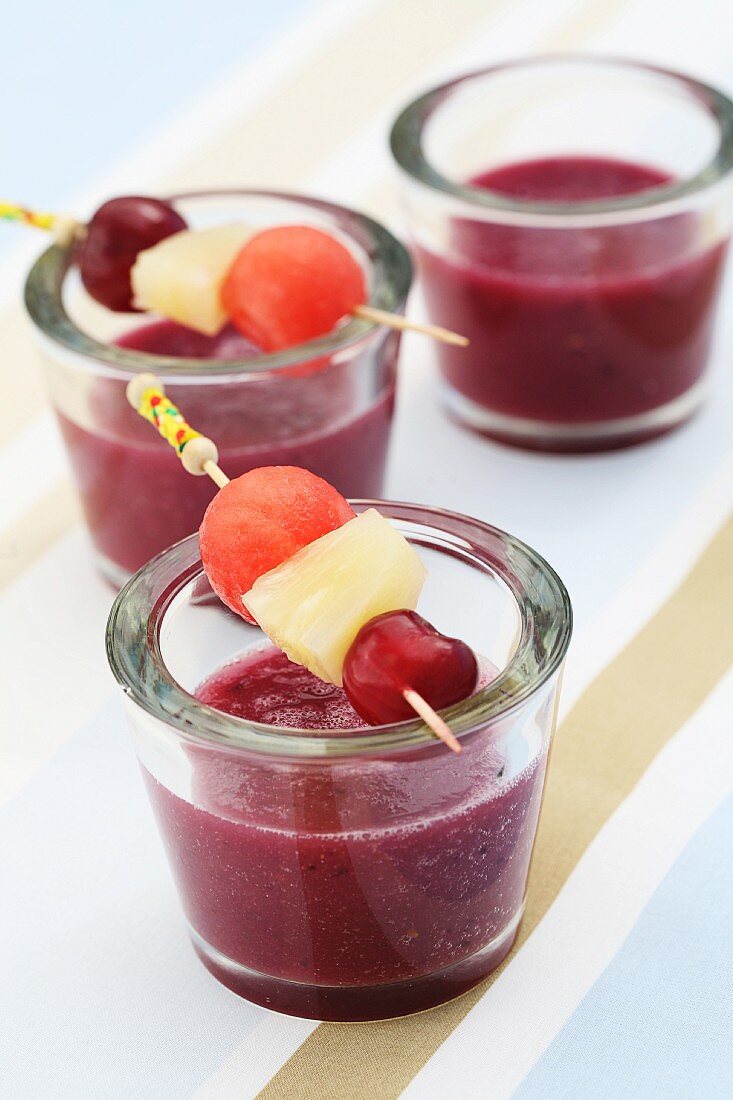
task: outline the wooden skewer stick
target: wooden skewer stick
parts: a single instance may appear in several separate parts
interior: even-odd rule
[[[203,471],[214,481],[218,488],[223,489],[230,481],[227,475],[221,470],[216,461],[207,458],[202,464]]]
[[[136,412],[151,423],[159,433],[176,451],[186,471],[196,476],[208,475],[221,490],[231,481],[218,465],[218,449],[213,441],[197,432],[189,425],[177,407],[167,398],[163,385],[158,377],[149,373],[141,373],[130,380],[126,388],[127,400]],[[403,697],[434,733],[456,753],[461,753],[461,746],[446,723],[420,694],[411,688],[403,690]]]
[[[360,305],[353,309],[353,315],[365,320],[371,321],[399,331],[412,331],[420,333],[445,344],[461,347],[469,346],[469,339],[464,336],[442,327],[428,324],[422,324],[408,319],[398,314],[394,314],[366,305]]]
[[[435,735],[457,754],[461,753],[461,745],[447,724],[422,696],[411,688],[406,688],[403,692],[403,698],[425,722]]]

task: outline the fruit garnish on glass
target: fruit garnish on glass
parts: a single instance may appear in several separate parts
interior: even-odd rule
[[[191,429],[153,375],[140,375],[128,385],[128,400],[177,451],[188,473],[210,476],[221,489],[206,510],[199,534],[201,560],[211,587],[227,606],[250,623],[256,623],[287,656],[326,683],[341,686],[355,711],[371,726],[405,720],[415,713],[457,753],[461,746],[437,711],[472,694],[479,678],[477,658],[465,643],[442,635],[415,611],[426,577],[425,567],[411,544],[374,507],[356,515],[346,500],[324,480],[299,467],[275,466],[258,468],[230,481],[219,467],[215,443]]]
[[[439,326],[423,325],[368,305],[368,290],[362,265],[346,244],[321,228],[304,225],[282,225],[262,229],[238,224],[199,229],[189,227],[170,202],[145,196],[122,196],[106,201],[85,225],[67,217],[33,211],[10,203],[0,202],[0,219],[25,223],[54,232],[65,241],[75,240],[74,256],[84,288],[98,303],[115,312],[151,311],[210,337],[218,334],[229,321],[251,342],[266,352],[279,351],[325,335],[351,316],[396,329],[417,331],[443,342],[465,347],[468,340]]]

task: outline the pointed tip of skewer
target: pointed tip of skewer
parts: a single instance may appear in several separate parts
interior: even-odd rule
[[[469,346],[470,342],[469,338],[460,334],[442,328],[440,337],[435,333],[431,334],[437,339],[439,339],[443,342],[450,345],[464,348]]]
[[[353,311],[354,315],[366,320],[400,331],[416,332],[425,335],[442,343],[460,347],[465,347],[469,345],[469,341],[467,337],[440,326],[420,323],[404,317],[400,314],[395,314],[367,305],[356,306]]]
[[[460,754],[462,750],[461,745],[447,724],[422,696],[411,688],[406,688],[403,692],[404,699],[423,720],[437,737],[441,740],[456,754]]]

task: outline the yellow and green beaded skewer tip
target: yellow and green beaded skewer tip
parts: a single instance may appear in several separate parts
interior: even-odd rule
[[[128,384],[126,394],[128,401],[138,414],[152,424],[158,432],[177,453],[185,470],[196,476],[208,475],[219,488],[224,488],[230,481],[218,465],[218,451],[214,442],[191,427],[178,408],[167,396],[160,380],[154,374],[144,373],[134,377]]]
[[[76,237],[82,234],[84,230],[83,225],[73,218],[69,216],[34,210],[12,203],[0,200],[0,220],[15,222],[52,232],[60,244],[64,245],[68,244]]]

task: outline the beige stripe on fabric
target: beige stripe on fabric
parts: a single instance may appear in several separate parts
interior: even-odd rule
[[[733,517],[716,536],[683,583],[621,654],[603,671],[581,697],[558,732],[553,750],[530,881],[526,915],[512,955],[539,923],[592,839],[636,784],[658,752],[696,710],[733,663],[733,631],[729,630],[733,604]],[[397,1097],[488,988],[501,969],[480,987],[449,1005],[403,1020],[364,1024],[320,1025],[259,1095],[261,1100],[388,1100]]]
[[[588,45],[588,40],[598,33],[609,21],[614,22],[627,10],[631,9],[635,6],[636,0],[586,0],[586,2],[578,4],[568,16],[549,28],[539,39],[536,50],[537,53],[571,51]]]
[[[388,0],[360,11],[345,31],[310,59],[307,67],[290,75],[254,116],[247,117],[225,137],[199,147],[189,163],[179,166],[171,183],[191,187],[269,185],[288,188],[312,174],[380,109],[391,102],[403,87],[411,83],[435,61],[475,33],[476,28],[512,5],[512,0],[453,0],[449,3],[426,0]]]
[[[80,508],[75,490],[69,481],[59,481],[14,523],[0,531],[0,590],[12,583],[44,553],[48,546],[67,533],[80,516]]]
[[[33,419],[45,410],[47,402],[39,352],[35,346],[30,322],[17,304],[0,312],[0,331],[2,335],[2,360],[0,364],[0,406],[3,411],[3,431],[0,446],[7,445],[21,433]]]

